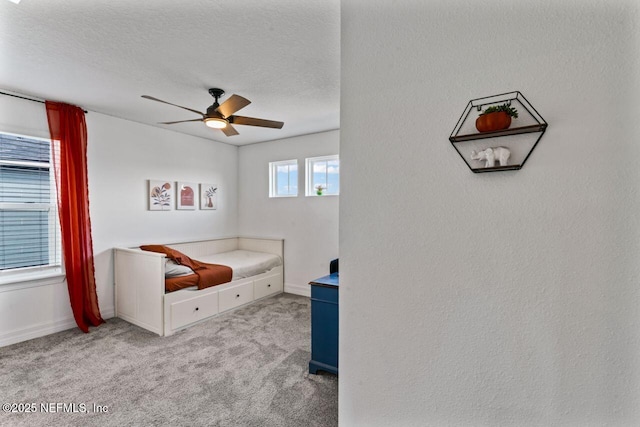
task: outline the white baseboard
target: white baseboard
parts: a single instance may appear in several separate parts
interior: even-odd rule
[[[74,318],[68,318],[55,321],[42,323],[0,334],[0,347],[6,346],[51,334],[73,328],[77,326]]]
[[[100,307],[101,316],[103,319],[107,319],[115,317],[115,306],[113,306],[106,308]]]
[[[302,285],[290,283],[285,283],[284,286],[284,292],[303,296],[310,297],[311,296],[310,287],[308,284]]]
[[[45,322],[23,328],[0,334],[0,347],[2,347],[41,337],[76,327],[77,327],[74,317],[62,319],[49,322]],[[115,309],[113,306],[106,309],[101,309],[101,316],[105,319],[114,317],[115,313]]]

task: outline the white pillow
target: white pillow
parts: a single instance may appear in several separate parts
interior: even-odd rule
[[[186,266],[178,264],[172,259],[167,259],[165,266],[165,277],[169,278],[170,277],[177,277],[189,275],[195,273],[192,269]]]

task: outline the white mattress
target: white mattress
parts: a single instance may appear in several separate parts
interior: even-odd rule
[[[242,250],[236,250],[213,255],[200,257],[196,260],[206,263],[218,264],[231,267],[233,271],[233,275],[232,280],[235,280],[256,275],[262,273],[266,272],[277,266],[282,265],[282,260],[278,255],[267,253]]]

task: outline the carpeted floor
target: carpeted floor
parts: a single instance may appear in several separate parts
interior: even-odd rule
[[[161,337],[116,318],[86,334],[74,329],[6,347],[0,348],[0,403],[22,405],[13,407],[23,413],[0,412],[0,426],[286,426],[325,427],[337,425],[338,378],[329,374],[310,375],[307,368],[310,355],[310,300],[286,293],[216,317],[170,337]]]

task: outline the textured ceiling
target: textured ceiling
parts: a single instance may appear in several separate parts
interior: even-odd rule
[[[88,110],[231,144],[240,145],[335,129],[339,128],[340,0],[64,0],[23,0],[17,5],[5,0],[0,0],[0,90],[74,104]],[[236,125],[239,135],[227,138],[221,131],[206,128],[203,123],[185,123],[168,126],[156,122],[199,118],[194,113],[144,99],[140,95],[148,95],[203,112],[214,100],[208,93],[209,87],[221,87],[229,95],[235,93],[251,100],[252,104],[239,111],[240,115],[286,122],[282,130]]]

